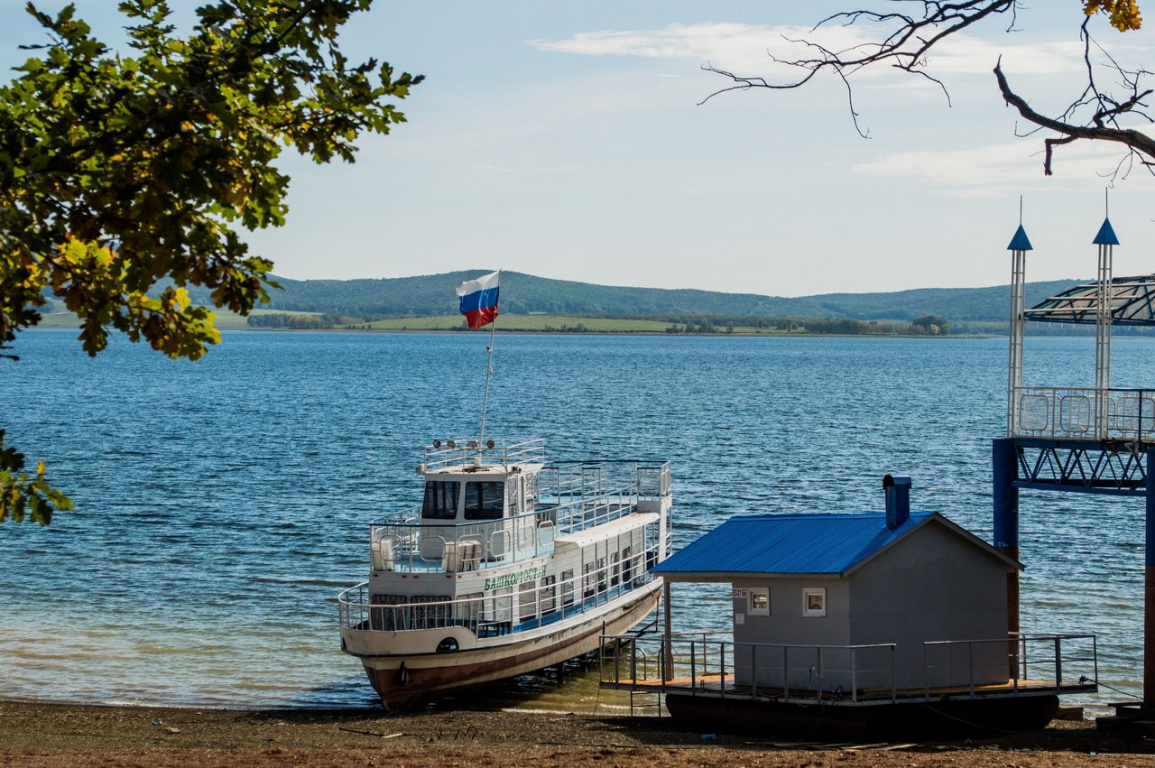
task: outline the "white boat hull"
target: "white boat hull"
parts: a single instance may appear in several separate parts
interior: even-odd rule
[[[427,653],[408,655],[369,655],[358,652],[371,683],[385,705],[397,706],[418,700],[431,698],[451,690],[506,678],[542,669],[598,649],[601,634],[622,634],[637,625],[658,606],[661,581],[656,580],[595,611],[584,614],[578,622],[502,638],[503,642],[483,645],[448,653]],[[362,630],[344,630],[346,650],[354,645],[368,651],[356,635],[370,634]]]

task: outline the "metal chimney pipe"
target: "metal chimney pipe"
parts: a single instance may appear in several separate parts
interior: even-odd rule
[[[888,529],[895,530],[907,521],[910,515],[910,496],[911,478],[904,476],[893,476],[889,474],[883,478],[886,507],[886,521]]]

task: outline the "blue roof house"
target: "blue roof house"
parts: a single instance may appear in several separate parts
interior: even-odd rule
[[[816,691],[917,689],[1006,683],[1009,679],[1007,590],[1008,576],[1022,566],[940,514],[909,511],[909,478],[886,478],[887,513],[883,514],[788,514],[733,517],[654,568],[667,582],[729,582],[732,587],[734,685]]]

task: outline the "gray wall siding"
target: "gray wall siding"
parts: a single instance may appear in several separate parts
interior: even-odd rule
[[[1006,593],[1007,566],[937,525],[926,525],[851,575],[850,596],[854,609],[851,630],[852,644],[897,643],[895,668],[897,688],[924,686],[924,640],[1001,640],[1007,637]],[[931,685],[967,685],[971,678],[972,658],[966,646],[930,649]],[[1007,646],[1005,641],[973,645],[973,672],[976,683],[1004,682],[1008,679]]]
[[[1009,677],[1007,636],[1006,589],[1007,565],[936,523],[925,525],[844,579],[833,577],[751,577],[733,581],[734,588],[769,587],[771,615],[750,616],[747,597],[733,599],[736,684],[831,690],[908,688],[922,688],[927,681],[924,671],[930,663],[930,686],[963,685],[1005,682]],[[803,617],[802,593],[805,587],[826,587],[827,616]],[[782,649],[752,645],[836,646],[892,644],[897,646],[893,653],[888,648],[857,650],[852,674],[851,651],[825,649],[820,660],[815,649],[793,647],[785,660]],[[930,647],[929,659],[924,652],[924,640],[993,640],[971,646]]]
[[[737,684],[782,687],[786,680],[793,688],[832,689],[849,682],[849,677],[837,674],[839,669],[850,670],[848,653],[840,651],[824,652],[820,663],[816,652],[806,648],[791,648],[786,659],[781,648],[752,648],[750,644],[767,644],[800,646],[827,645],[847,645],[850,641],[850,591],[846,580],[828,577],[800,578],[752,578],[733,582],[734,587],[770,587],[770,616],[753,616],[748,613],[748,598],[736,598],[734,602],[735,680]],[[803,588],[825,587],[827,615],[822,617],[803,617]],[[744,617],[742,625],[737,623],[739,613]]]

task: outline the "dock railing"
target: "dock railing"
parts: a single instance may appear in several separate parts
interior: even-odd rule
[[[900,660],[898,644],[822,645],[737,643],[725,638],[726,633],[699,632],[672,635],[668,653],[663,635],[650,633],[602,636],[601,686],[721,697],[734,696],[805,704],[818,700],[844,705],[877,704],[936,699],[1091,692],[1097,690],[1097,648],[1095,635],[1055,634],[1013,634],[1006,638],[924,642],[921,685],[910,687],[919,677],[914,647]]]
[[[599,677],[604,687],[645,688],[663,693],[673,690],[697,695],[759,697],[786,702],[812,703],[816,700],[841,699],[854,703],[867,694],[876,702],[879,697],[896,700],[895,644],[815,645],[732,642],[723,631],[673,634],[668,654],[663,635],[603,635]]]
[[[1098,679],[1097,637],[1089,634],[1041,634],[1011,633],[1007,639],[932,641],[924,642],[924,695],[930,697],[934,691],[951,690],[954,696],[974,697],[991,694],[992,686],[1003,685],[1012,696],[1028,689],[1035,694],[1047,690],[1071,692],[1075,689],[1093,689]]]
[[[1013,413],[1010,437],[1034,437],[1054,439],[1116,439],[1146,443],[1155,442],[1155,390],[1111,388],[1102,393],[1094,388],[1048,387],[1018,387],[1013,391],[1011,406]]]

